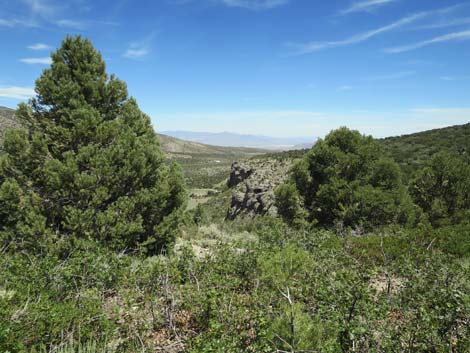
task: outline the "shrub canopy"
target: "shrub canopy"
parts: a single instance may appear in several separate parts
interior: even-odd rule
[[[292,179],[312,220],[317,222],[321,225],[332,225],[339,224],[352,227],[361,226],[367,228],[374,226],[395,223],[405,224],[413,220],[413,205],[403,185],[401,172],[396,163],[385,157],[379,143],[370,136],[363,136],[359,132],[350,130],[345,127],[331,132],[324,140],[319,140],[303,159],[294,166]]]
[[[416,172],[413,179],[410,184],[410,192],[416,202],[428,216],[430,222],[435,226],[457,223],[468,218],[470,207],[470,167],[465,160],[457,156],[453,156],[445,152],[435,154],[426,167]]]

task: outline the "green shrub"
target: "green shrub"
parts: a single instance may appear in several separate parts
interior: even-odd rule
[[[283,220],[292,225],[298,224],[302,223],[303,219],[305,216],[300,203],[300,196],[294,184],[283,184],[276,188],[275,193],[275,206],[277,207],[278,213],[282,218]]]
[[[439,153],[432,158],[428,166],[416,172],[413,179],[410,184],[410,192],[416,202],[428,216],[429,220],[434,226],[438,226],[453,223],[457,223],[463,219],[467,219],[470,214],[470,165],[464,160],[458,157],[452,156],[447,153]]]
[[[395,223],[408,224],[414,222],[414,207],[402,183],[402,177],[399,167],[392,161],[384,157],[380,144],[371,137],[363,136],[358,132],[342,128],[332,132],[323,140],[319,140],[315,145],[293,169],[292,178],[312,220],[318,221],[320,225],[341,225],[341,227],[362,227],[369,229],[375,226]]]

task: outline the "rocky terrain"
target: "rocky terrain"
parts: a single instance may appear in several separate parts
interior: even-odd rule
[[[289,171],[293,164],[293,160],[255,159],[232,164],[231,172],[228,181],[228,187],[232,189],[232,195],[229,209],[227,210],[226,219],[233,220],[240,215],[251,217],[258,215],[276,215],[277,211],[274,202],[274,191],[277,186],[283,183],[287,180]]]

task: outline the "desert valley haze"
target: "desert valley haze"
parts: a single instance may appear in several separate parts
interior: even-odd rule
[[[0,36],[4,49],[0,58],[0,352],[10,353],[220,353],[390,353],[470,353],[470,1],[345,0],[329,1],[293,0],[116,0],[0,0]]]

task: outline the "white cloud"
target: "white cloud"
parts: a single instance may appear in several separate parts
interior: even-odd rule
[[[81,30],[85,29],[88,25],[86,22],[82,21],[66,19],[62,19],[57,21],[56,20],[56,25],[60,27],[67,28],[75,29],[77,30]]]
[[[431,39],[415,43],[408,45],[391,48],[388,48],[384,50],[387,53],[400,53],[409,51],[424,47],[435,44],[440,43],[452,41],[457,41],[470,40],[470,30],[465,31],[451,33],[444,35],[439,36]]]
[[[129,47],[125,52],[123,55],[126,58],[133,59],[137,59],[142,58],[148,55],[149,53],[149,49],[146,47],[139,47],[141,48],[135,47]]]
[[[124,57],[130,59],[141,59],[147,56],[150,52],[150,44],[158,32],[154,31],[147,35],[147,36],[140,40],[130,43],[126,51],[121,55]]]
[[[52,63],[52,59],[49,57],[43,57],[39,58],[25,58],[19,59],[19,61],[28,64],[36,64],[49,65]]]
[[[17,99],[22,100],[30,98],[34,96],[35,92],[33,88],[25,87],[10,86],[8,87],[0,87],[0,97]]]
[[[30,19],[23,19],[13,18],[11,19],[0,19],[0,27],[11,27],[9,28],[18,27],[38,27],[38,24],[34,21]]]
[[[434,23],[424,24],[413,28],[411,29],[418,30],[422,30],[437,29],[451,27],[455,27],[462,26],[470,24],[470,17],[465,18],[445,19],[438,21]]]
[[[405,17],[389,25],[355,35],[344,40],[320,42],[313,42],[301,44],[289,44],[294,50],[292,54],[296,55],[300,55],[331,48],[351,45],[360,43],[368,40],[381,34],[395,30],[423,18],[429,14],[428,12],[422,12]]]
[[[374,76],[364,78],[365,81],[375,81],[392,80],[396,80],[408,77],[413,75],[417,73],[414,71],[402,71],[404,72],[400,72],[389,74]]]
[[[284,5],[290,2],[290,0],[208,0],[215,4],[221,4],[225,5],[229,7],[236,7],[243,8],[251,10],[268,10],[280,6]],[[175,5],[184,5],[197,2],[198,0],[165,0],[169,3]],[[203,1],[199,0],[199,2]]]
[[[46,44],[42,43],[38,43],[31,45],[26,48],[37,51],[44,50],[48,50],[52,49],[52,47]]]
[[[353,87],[348,85],[341,85],[343,86],[339,86],[337,89],[338,92],[347,91],[349,91],[353,89]]]
[[[46,0],[21,0],[28,5],[32,13],[39,16],[46,18],[53,16],[60,10],[58,6],[50,1]]]
[[[290,0],[221,0],[224,4],[230,7],[239,7],[246,8],[252,10],[262,10],[269,9],[283,5],[287,4]]]
[[[470,78],[470,76],[441,76],[440,79],[444,81],[456,81],[469,80]]]
[[[340,14],[344,15],[356,12],[367,12],[372,10],[380,6],[395,2],[398,0],[364,0],[362,1],[357,1],[353,3],[347,8],[341,11]]]
[[[401,29],[419,21],[426,19],[449,14],[462,8],[465,4],[460,4],[444,8],[412,14],[402,18],[388,25],[354,35],[345,39],[333,41],[314,42],[304,43],[288,43],[287,45],[292,48],[291,55],[301,55],[332,48],[352,45],[361,43],[383,34]]]

